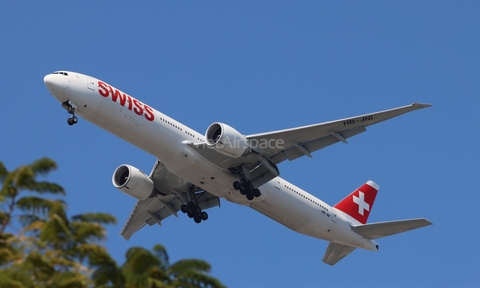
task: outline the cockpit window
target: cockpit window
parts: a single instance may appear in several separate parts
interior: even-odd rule
[[[56,71],[51,74],[60,74],[66,76],[68,76],[68,74],[69,73],[60,71]]]

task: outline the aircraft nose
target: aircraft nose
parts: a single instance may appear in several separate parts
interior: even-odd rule
[[[55,82],[54,78],[52,74],[49,74],[44,77],[44,82],[48,89],[53,88]]]
[[[44,82],[46,86],[50,93],[51,94],[61,102],[66,101],[67,97],[65,96],[64,91],[67,86],[64,79],[59,77],[60,74],[49,74],[44,77]]]

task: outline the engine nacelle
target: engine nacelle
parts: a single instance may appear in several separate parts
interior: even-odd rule
[[[137,168],[129,165],[124,164],[118,167],[114,172],[112,179],[113,184],[115,187],[123,192],[140,200],[144,200],[151,196],[154,189],[154,184],[151,178],[149,177],[143,172]]]
[[[250,150],[250,146],[246,138],[235,129],[227,125],[222,123],[217,122],[210,125],[207,130],[205,136],[208,146],[213,148],[220,153],[233,158],[238,158],[247,154]]]

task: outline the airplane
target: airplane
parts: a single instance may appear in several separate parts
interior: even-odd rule
[[[366,224],[380,186],[374,182],[368,181],[335,205],[331,206],[282,178],[277,165],[286,160],[292,161],[303,156],[312,157],[313,152],[338,142],[347,143],[347,139],[366,131],[367,127],[414,110],[425,108],[432,105],[415,103],[405,106],[373,113],[322,123],[289,129],[250,135],[244,135],[225,123],[215,122],[208,127],[204,135],[171,118],[148,105],[99,79],[79,73],[61,70],[45,76],[44,82],[48,90],[70,114],[67,123],[72,126],[78,122],[77,115],[142,149],[155,157],[156,161],[149,175],[132,165],[122,164],[113,172],[112,181],[115,188],[138,199],[120,234],[128,241],[131,236],[146,225],[162,224],[163,220],[172,215],[177,216],[181,211],[197,223],[208,220],[206,209],[219,206],[222,199],[238,204],[248,206],[294,231],[329,242],[323,260],[326,264],[334,265],[357,248],[378,251],[379,246],[376,239],[431,225],[429,220],[422,218]]]

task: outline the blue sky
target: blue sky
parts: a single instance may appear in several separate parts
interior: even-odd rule
[[[132,246],[152,247],[157,243],[165,244],[172,261],[193,257],[203,259],[212,264],[213,274],[230,287],[311,287],[326,286],[405,287],[472,286],[478,283],[480,231],[475,227],[479,216],[479,138],[477,125],[480,85],[480,4],[475,1],[303,1],[296,3],[289,1],[155,1],[139,5],[109,1],[91,2],[54,1],[48,2],[27,2],[11,1],[3,4],[0,13],[0,84],[2,88],[0,111],[0,159],[10,170],[44,156],[56,160],[60,168],[48,177],[66,188],[70,215],[89,212],[107,212],[117,217],[120,224],[109,227],[106,246],[119,262],[123,261],[125,251]],[[358,249],[332,268],[320,262],[328,243],[293,232],[251,209],[223,201],[222,207],[209,210],[210,219],[198,225],[183,215],[163,221],[163,226],[146,227],[127,241],[118,235],[135,202],[112,186],[111,175],[117,166],[126,162],[148,172],[154,163],[154,157],[82,119],[73,127],[66,125],[67,114],[44,87],[43,76],[56,70],[70,70],[100,78],[201,133],[214,121],[225,122],[245,135],[317,123],[391,108],[416,102],[431,103],[433,107],[411,113],[369,128],[367,132],[349,140],[349,145],[341,143],[316,152],[313,157],[282,163],[280,169],[282,177],[332,205],[369,179],[381,185],[369,222],[422,217],[434,222],[434,226],[378,240],[381,248],[378,253]]]

